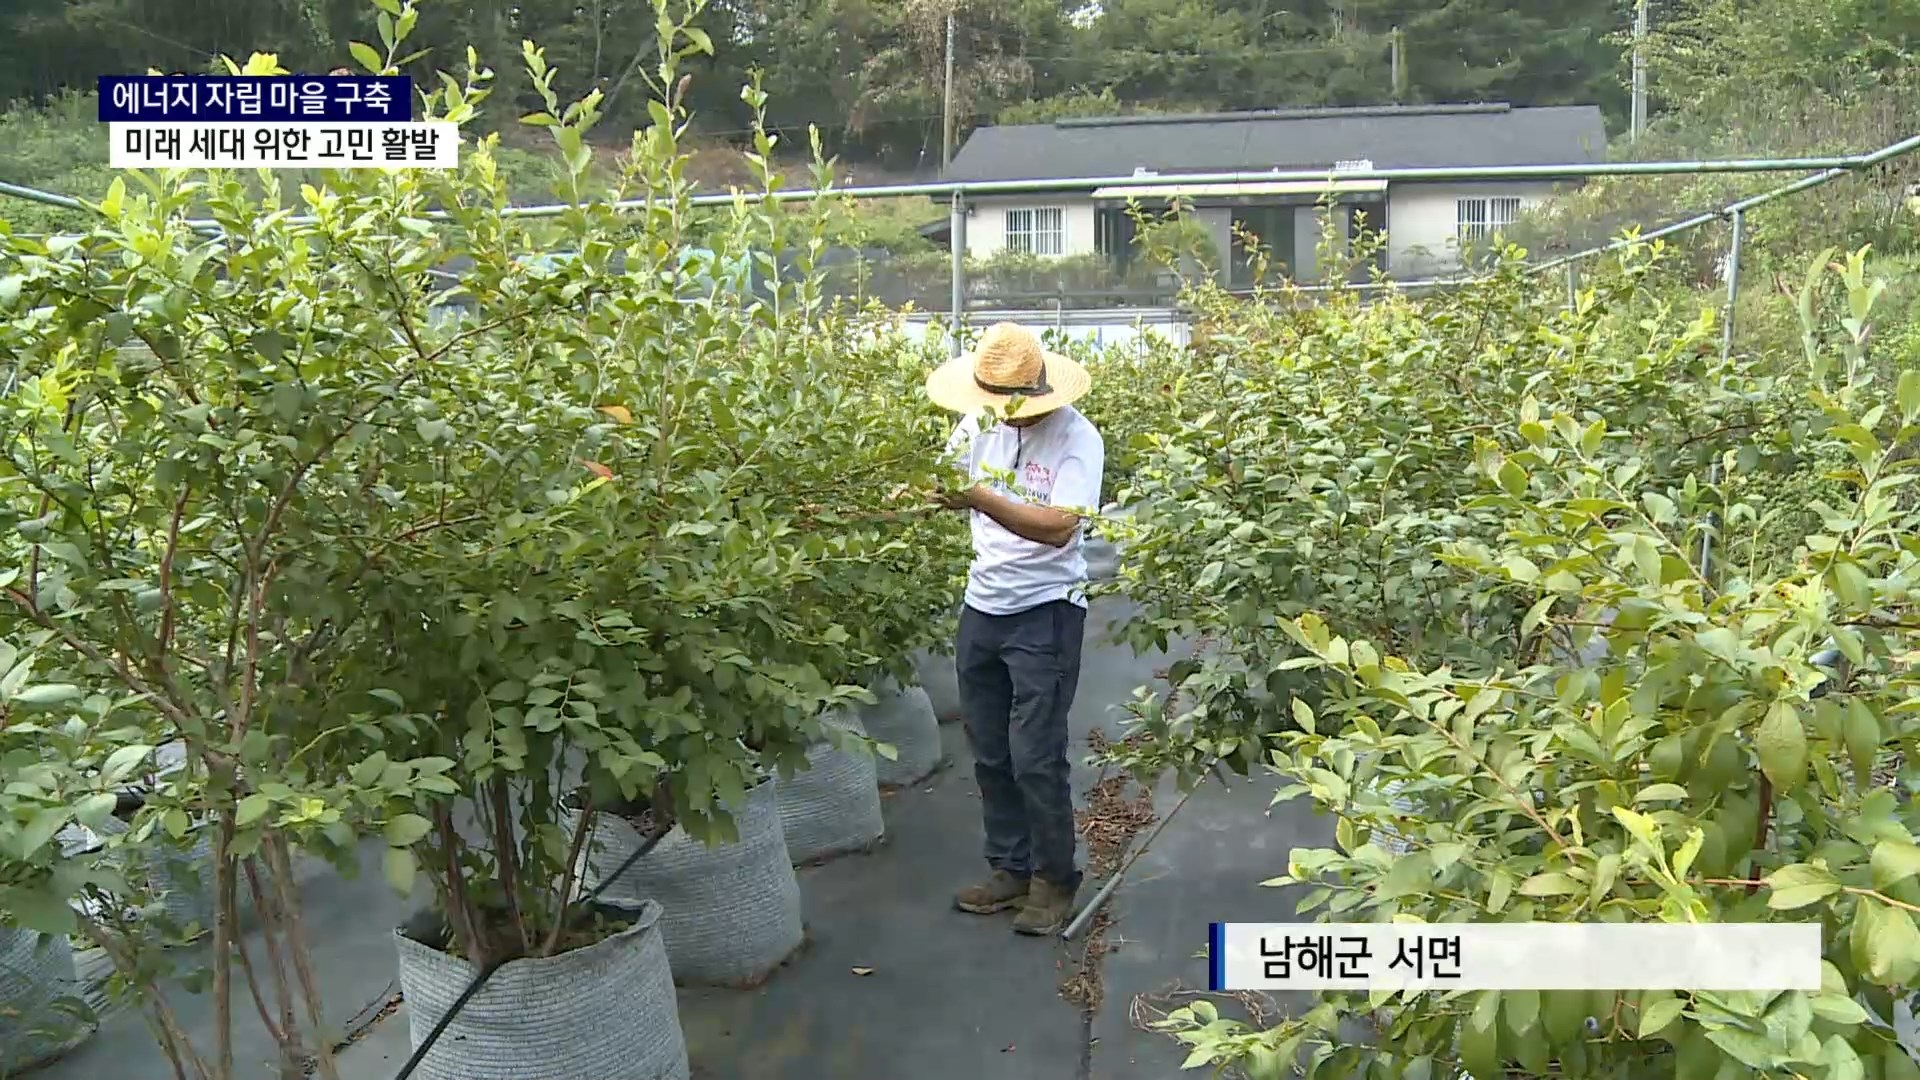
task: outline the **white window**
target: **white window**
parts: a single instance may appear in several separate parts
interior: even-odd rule
[[[1516,221],[1521,209],[1522,199],[1516,196],[1460,198],[1457,202],[1457,225],[1459,242],[1463,245],[1482,246],[1496,233],[1503,231]]]
[[[1005,218],[1005,247],[1012,251],[1044,256],[1062,256],[1065,252],[1064,209],[1059,207],[1008,209]]]

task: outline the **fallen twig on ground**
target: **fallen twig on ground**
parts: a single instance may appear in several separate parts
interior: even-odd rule
[[[1162,1034],[1154,1025],[1166,1019],[1175,1009],[1195,1000],[1206,1000],[1218,1003],[1230,1002],[1239,1006],[1252,1026],[1263,1028],[1271,1027],[1280,1014],[1279,1006],[1271,997],[1254,991],[1237,991],[1215,992],[1195,989],[1176,982],[1160,992],[1136,994],[1128,1006],[1128,1018],[1131,1026],[1140,1031],[1157,1034]]]
[[[1076,813],[1076,825],[1088,851],[1088,878],[1103,879],[1117,871],[1138,834],[1157,820],[1150,789],[1139,788],[1126,776],[1101,777],[1089,792],[1086,806]],[[1109,949],[1106,933],[1113,924],[1112,916],[1104,909],[1094,915],[1085,933],[1085,943],[1059,990],[1062,997],[1090,1012],[1098,1009],[1104,1000],[1102,962]],[[1095,745],[1095,738],[1090,734],[1089,743]],[[1098,745],[1106,745],[1103,735]]]

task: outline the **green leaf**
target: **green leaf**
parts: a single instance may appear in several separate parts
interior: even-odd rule
[[[1549,872],[1532,876],[1521,882],[1517,891],[1523,896],[1540,897],[1563,895],[1574,895],[1584,892],[1585,888],[1578,882],[1566,874],[1558,872]]]
[[[106,759],[101,768],[104,781],[109,784],[119,783],[141,766],[154,751],[154,746],[142,744],[131,744],[117,749]]]
[[[1616,806],[1611,809],[1612,815],[1625,827],[1632,836],[1643,844],[1657,851],[1665,851],[1660,841],[1658,827],[1646,816],[1622,806]]]
[[[17,846],[14,855],[22,861],[29,859],[64,827],[70,819],[71,809],[61,805],[32,811],[18,834]]]
[[[1290,704],[1293,717],[1302,731],[1310,734],[1315,731],[1315,718],[1312,708],[1301,697],[1292,697]]]
[[[1583,991],[1553,990],[1543,993],[1542,1010],[1546,1035],[1555,1044],[1565,1043],[1580,1036],[1587,1013],[1587,994]]]
[[[1868,1013],[1860,1004],[1845,994],[1824,993],[1810,997],[1809,1004],[1815,1015],[1831,1022],[1847,1025],[1863,1024],[1868,1020]]]
[[[116,177],[110,185],[107,194],[100,203],[101,212],[109,221],[118,221],[123,215],[126,190],[124,178]]]
[[[417,866],[415,858],[410,848],[402,847],[388,847],[383,856],[383,872],[388,883],[403,896],[411,894],[415,878]]]
[[[1461,1063],[1476,1077],[1497,1077],[1503,1075],[1498,1048],[1497,1020],[1501,995],[1498,991],[1487,991],[1482,993],[1475,1005],[1460,1036],[1459,1049]]]
[[[1541,1002],[1540,992],[1535,990],[1510,990],[1503,995],[1504,1001],[1503,1013],[1508,1030],[1520,1041],[1535,1036],[1534,1029],[1539,1017]]]
[[[689,26],[682,31],[698,52],[711,56],[714,52],[714,47],[711,38],[705,31],[698,28]]]
[[[1661,584],[1663,579],[1661,560],[1658,550],[1652,539],[1643,535],[1636,535],[1631,542],[1632,555],[1640,576],[1647,584],[1657,586]]]
[[[272,808],[273,800],[266,795],[255,793],[247,796],[238,803],[235,816],[235,826],[244,827],[263,817]]]
[[[1816,903],[1841,891],[1841,884],[1833,874],[1823,868],[1801,863],[1783,867],[1766,876],[1764,880],[1770,890],[1768,905],[1772,910],[1792,910]]]
[[[1920,369],[1909,368],[1901,373],[1898,379],[1896,397],[1904,420],[1910,424],[1920,417]]]
[[[31,708],[47,708],[75,700],[82,696],[82,690],[76,685],[64,683],[48,683],[32,686],[14,696],[11,703],[15,705]]]
[[[1497,868],[1490,873],[1488,898],[1486,902],[1486,908],[1490,913],[1497,914],[1504,910],[1513,890],[1515,882],[1513,876],[1503,868]]]
[[[1652,520],[1657,524],[1663,525],[1670,524],[1678,518],[1674,502],[1664,495],[1652,492],[1647,492],[1642,494],[1642,502]]]
[[[1791,701],[1781,700],[1773,702],[1755,733],[1755,747],[1761,767],[1779,794],[1789,794],[1798,788],[1805,778],[1808,761],[1808,744],[1799,711]]]
[[[118,798],[112,793],[101,792],[87,796],[76,804],[73,816],[75,821],[90,829],[97,830],[112,814],[118,803]]]
[[[1512,460],[1506,460],[1500,467],[1497,474],[1497,480],[1501,488],[1509,495],[1518,498],[1526,492],[1529,479],[1524,469]]]
[[[1680,1016],[1687,1004],[1685,999],[1677,997],[1667,997],[1655,1001],[1644,1009],[1641,1015],[1638,1033],[1639,1038],[1646,1039],[1658,1034],[1665,1030]]]
[[[428,819],[420,815],[411,813],[403,813],[388,820],[383,829],[383,836],[389,844],[398,847],[410,846],[424,837],[433,829]]]
[[[1885,986],[1907,986],[1920,972],[1920,933],[1908,911],[1884,906],[1874,901],[1864,900],[1856,909],[1855,919],[1870,918],[1863,949],[1867,963],[1867,974],[1875,983]]]
[[[1600,451],[1607,429],[1605,419],[1598,419],[1588,426],[1582,434],[1581,441],[1581,451],[1590,457]]]
[[[370,695],[390,704],[397,708],[405,708],[404,698],[394,690],[383,688],[377,688],[367,691]]]
[[[66,900],[43,885],[32,886],[17,885],[10,888],[0,889],[0,910],[9,911],[9,922],[24,929],[51,935],[68,935],[76,929],[75,913]],[[7,1015],[4,1011],[0,1011],[0,1018]]]
[[[1705,843],[1705,834],[1703,829],[1696,827],[1689,830],[1688,836],[1674,853],[1672,860],[1672,867],[1674,875],[1682,879],[1686,878],[1694,862]]]
[[[1853,770],[1857,789],[1863,790],[1872,785],[1872,770],[1882,735],[1880,724],[1869,706],[1862,700],[1855,698],[1849,701],[1842,722],[1842,735]]]
[[[385,65],[384,57],[370,45],[356,41],[349,41],[348,48],[350,53],[356,62],[369,72],[378,73],[384,69]]]
[[[1898,1042],[1889,1042],[1882,1053],[1884,1069],[1884,1080],[1920,1080],[1920,1065]]]
[[[1841,1034],[1830,1035],[1823,1046],[1823,1057],[1828,1067],[1825,1080],[1865,1080],[1865,1067],[1857,1053]]]
[[[1545,620],[1558,596],[1549,595],[1535,602],[1528,611],[1522,621],[1521,632],[1523,636],[1533,633]]]
[[[1872,877],[1874,888],[1883,891],[1920,873],[1920,847],[1908,841],[1884,840],[1874,844],[1870,859]]]
[[[1856,610],[1869,610],[1875,605],[1876,597],[1870,579],[1864,569],[1851,560],[1841,559],[1832,565],[1833,584],[1836,592],[1849,607]]]
[[[1729,1027],[1707,1031],[1707,1038],[1726,1053],[1751,1069],[1764,1070],[1772,1069],[1781,1056],[1769,1039],[1759,1035]]]
[[[1685,800],[1688,796],[1687,790],[1680,785],[1672,783],[1657,783],[1642,789],[1636,793],[1633,800],[1635,804],[1654,801]]]

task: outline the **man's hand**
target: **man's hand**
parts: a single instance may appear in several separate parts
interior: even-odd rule
[[[894,502],[904,502],[934,510],[950,510],[971,509],[975,504],[974,489],[943,490],[935,488],[915,488],[902,484],[889,495]]]

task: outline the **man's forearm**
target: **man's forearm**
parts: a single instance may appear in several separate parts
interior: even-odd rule
[[[1009,531],[1030,541],[1062,548],[1072,540],[1080,524],[1079,516],[1053,508],[1018,502],[977,485],[967,492],[967,506],[985,514]]]

